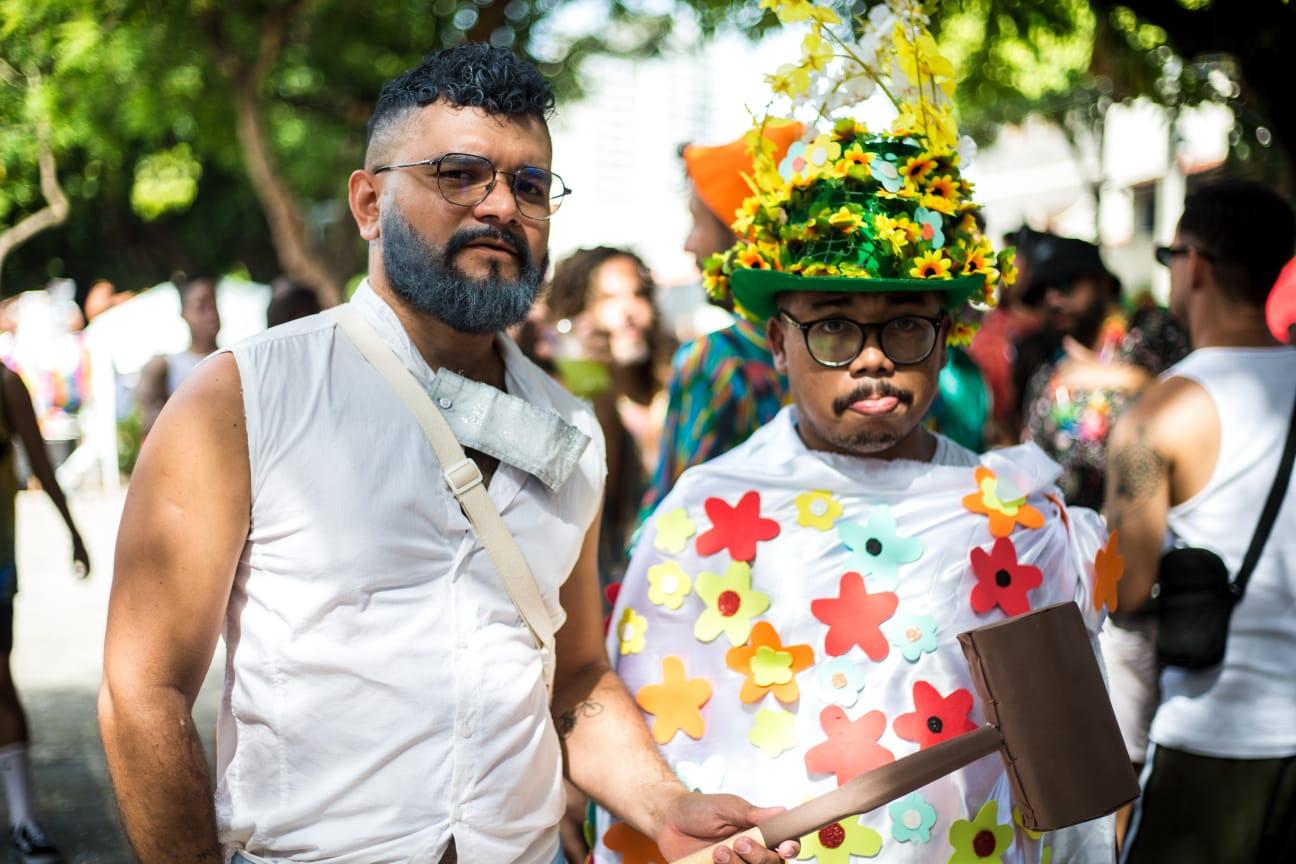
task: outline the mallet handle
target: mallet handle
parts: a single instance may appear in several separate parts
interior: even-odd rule
[[[1004,740],[996,728],[987,724],[972,732],[964,734],[858,776],[840,787],[761,823],[757,834],[753,828],[718,845],[730,847],[737,836],[753,836],[763,840],[767,848],[775,848],[785,840],[798,839],[829,824],[851,816],[867,813],[1001,749]],[[714,846],[680,860],[674,864],[710,864]]]

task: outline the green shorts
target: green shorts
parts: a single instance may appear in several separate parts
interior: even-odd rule
[[[1296,756],[1274,759],[1231,759],[1202,756],[1153,744],[1149,746],[1148,760],[1141,779],[1142,795],[1135,805],[1120,864],[1238,864],[1296,862]]]

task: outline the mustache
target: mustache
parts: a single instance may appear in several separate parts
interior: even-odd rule
[[[530,268],[532,264],[530,248],[524,242],[511,234],[490,226],[483,226],[475,228],[465,228],[455,232],[446,244],[443,254],[443,258],[447,264],[460,251],[470,244],[483,239],[496,240],[508,246],[519,259],[523,268]]]
[[[912,405],[915,397],[911,391],[901,389],[885,380],[864,382],[848,396],[835,399],[833,403],[833,408],[836,414],[842,415],[856,402],[889,397],[894,397],[903,405]]]

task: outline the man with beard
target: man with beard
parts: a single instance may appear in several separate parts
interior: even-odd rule
[[[369,274],[342,315],[315,315],[269,331],[206,362],[167,404],[141,456],[122,518],[109,618],[99,716],[126,831],[141,862],[318,862],[324,864],[455,861],[549,864],[557,858],[563,761],[572,780],[677,856],[769,814],[739,799],[688,794],[666,767],[603,651],[595,552],[604,473],[602,439],[592,414],[528,362],[501,331],[526,315],[544,272],[549,220],[567,189],[549,169],[551,90],[538,72],[503,49],[471,44],[435,55],[384,87],[370,122],[365,167],[350,175],[349,204],[369,251]],[[479,481],[514,538],[555,629],[557,675],[547,701],[549,660],[457,499]],[[431,397],[476,464],[439,465],[415,417],[383,378],[350,339],[357,321]],[[228,650],[218,734],[215,804],[191,706],[222,632]],[[740,860],[773,864],[777,855],[749,848]]]
[[[1171,321],[1166,310],[1146,303],[1131,316],[1120,307],[1121,283],[1104,265],[1097,246],[1080,239],[1046,236],[1033,243],[1030,279],[1023,301],[1043,306],[1046,330],[1032,337],[1032,345],[1021,350],[1018,362],[1029,363],[1043,354],[1052,360],[1025,373],[1023,440],[1034,442],[1063,467],[1059,484],[1069,504],[1098,509],[1103,503],[1106,435],[1120,412],[1155,376],[1188,353],[1187,333]]]
[[[793,402],[736,449],[687,470],[645,525],[614,610],[608,649],[669,761],[693,789],[763,797],[790,807],[875,768],[974,729],[986,720],[956,634],[1052,603],[1077,602],[1093,639],[1103,619],[1104,594],[1094,569],[1112,579],[1102,522],[1090,511],[1066,508],[1054,483],[1059,468],[1031,444],[979,456],[925,427],[960,306],[991,297],[1008,253],[994,254],[976,223],[970,185],[960,177],[955,150],[909,128],[879,135],[845,119],[807,146],[804,161],[757,164],[752,239],[738,242],[711,271],[714,290],[730,292],[735,308],[765,327],[777,369],[786,374]],[[1043,835],[1024,829],[1001,761],[981,760],[873,812],[842,820],[801,839],[803,859],[832,862],[1111,862],[1114,843],[1112,819]],[[646,845],[620,820],[605,812],[598,817],[596,860],[653,861],[626,852]]]

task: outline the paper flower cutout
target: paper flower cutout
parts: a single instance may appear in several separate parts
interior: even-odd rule
[[[995,538],[1009,537],[1017,524],[1033,529],[1043,527],[1044,518],[1041,512],[1026,502],[1026,496],[1014,487],[1009,480],[997,478],[994,472],[984,467],[977,467],[974,473],[974,479],[979,491],[963,498],[963,506],[971,512],[988,516],[990,532]]]
[[[762,708],[756,713],[753,725],[747,739],[760,750],[766,757],[774,759],[786,751],[794,748],[797,744],[794,726],[795,715],[781,708]]]
[[[914,221],[921,226],[921,238],[931,243],[933,249],[940,249],[944,246],[945,240],[942,228],[943,220],[941,214],[920,206],[915,210]]]
[[[1021,830],[1032,840],[1037,840],[1041,838],[1044,832],[1040,832],[1029,828],[1024,824],[1021,812],[1020,807],[1014,805],[1012,809],[1012,815],[1013,823]]]
[[[904,181],[894,163],[883,159],[875,159],[870,162],[870,172],[873,178],[879,182],[887,192],[896,193],[903,187]]]
[[[805,154],[807,149],[804,142],[799,141],[792,144],[778,167],[778,171],[784,182],[790,182],[794,176],[803,172],[806,166]]]
[[[655,528],[654,547],[661,551],[677,554],[685,549],[688,539],[696,534],[696,525],[689,517],[684,507],[678,507],[657,516],[655,520]]]
[[[852,856],[873,857],[880,852],[882,845],[881,835],[876,831],[860,823],[858,817],[852,817],[832,823],[800,839],[801,850],[796,860],[813,860],[818,864],[850,864]]]
[[[631,607],[626,607],[617,625],[617,633],[620,640],[620,653],[623,655],[640,653],[644,648],[648,622]]]
[[[892,825],[892,837],[899,842],[910,842],[918,844],[927,844],[931,838],[931,831],[937,820],[937,813],[918,791],[912,793],[890,804],[888,810]]]
[[[683,661],[678,656],[668,656],[662,660],[663,683],[642,686],[636,695],[636,703],[645,711],[653,716],[652,733],[658,744],[666,744],[681,730],[695,740],[700,739],[704,731],[704,723],[700,709],[709,700],[712,693],[711,685],[703,678],[686,678]]]
[[[752,619],[766,611],[771,603],[767,594],[751,589],[751,570],[748,564],[736,561],[729,565],[723,576],[708,572],[699,573],[693,588],[706,607],[697,620],[694,630],[696,638],[703,642],[712,642],[723,632],[733,646],[740,645],[746,642],[752,630]]]
[[[968,717],[973,704],[972,694],[966,688],[955,689],[948,697],[942,697],[931,684],[921,680],[914,683],[912,695],[916,710],[899,716],[895,720],[893,726],[896,735],[906,740],[916,742],[921,750],[978,728]]]
[[[820,724],[828,740],[806,751],[805,762],[808,772],[835,775],[839,786],[862,773],[884,764],[894,761],[894,755],[878,743],[886,728],[886,717],[881,711],[871,711],[854,721],[849,720],[844,710],[837,706],[829,706],[820,713]]]
[[[801,492],[795,500],[798,513],[797,524],[824,532],[830,531],[835,520],[840,517],[843,511],[842,504],[828,492],[823,490]]]
[[[814,653],[811,646],[803,644],[784,646],[774,627],[766,621],[756,622],[752,630],[749,644],[730,648],[726,655],[726,664],[733,670],[746,676],[740,692],[741,702],[750,704],[758,701],[768,693],[773,693],[778,701],[788,705],[796,702],[800,695],[795,675],[813,665]]]
[[[612,610],[615,608],[622,584],[620,581],[610,583],[604,588],[603,592],[609,612],[604,616],[603,625],[603,632],[605,636],[608,634],[611,624]]]
[[[603,844],[611,851],[620,853],[622,864],[669,864],[668,860],[651,839],[624,823],[618,822],[611,826],[603,837]]]
[[[961,819],[954,822],[949,829],[949,842],[954,848],[954,853],[949,860],[949,864],[1002,864],[1002,856],[1012,844],[1014,835],[1011,825],[997,824],[998,803],[991,799],[982,806],[974,820]]]
[[[1039,864],[1051,864],[1052,861],[1053,851],[1052,847],[1044,847],[1041,851],[1041,855]]]
[[[1015,546],[1010,539],[1004,537],[996,540],[990,553],[979,547],[972,548],[970,555],[970,561],[977,583],[971,593],[971,607],[978,614],[984,614],[997,605],[1006,615],[1013,616],[1029,611],[1031,607],[1027,592],[1042,584],[1043,574],[1038,567],[1019,563]]]
[[[668,561],[648,568],[647,573],[649,584],[648,598],[653,604],[674,610],[680,609],[685,598],[692,589],[692,581],[676,561]]]
[[[838,526],[838,534],[842,541],[853,553],[847,564],[848,568],[870,578],[870,584],[877,590],[894,590],[898,583],[900,565],[915,562],[923,555],[923,544],[916,538],[901,537],[897,532],[896,520],[890,506],[876,505],[870,512],[868,522],[862,526],[855,523],[843,523]]]
[[[933,616],[903,613],[889,622],[886,628],[891,644],[899,649],[904,659],[910,662],[917,662],[922,654],[935,652],[938,645],[937,635],[938,624]]]
[[[674,766],[675,773],[687,789],[705,794],[715,794],[721,790],[725,766],[724,756],[717,753],[709,756],[701,764],[689,761],[681,761]]]
[[[1110,534],[1106,547],[1097,552],[1094,564],[1094,577],[1093,604],[1096,612],[1106,605],[1109,612],[1116,612],[1118,604],[1117,582],[1123,577],[1125,560],[1118,550],[1118,532],[1114,530]]]
[[[822,696],[826,702],[844,707],[852,707],[858,700],[861,691],[865,685],[865,674],[858,664],[851,661],[848,657],[842,656],[822,664],[816,670],[815,675]]]
[[[898,597],[893,593],[870,594],[865,587],[863,578],[857,572],[848,572],[841,577],[838,597],[812,600],[811,613],[830,628],[825,638],[825,651],[831,656],[839,656],[846,653],[853,645],[858,645],[871,660],[880,661],[889,653],[888,643],[880,628],[881,624],[893,616],[898,605]]]
[[[708,556],[727,548],[730,556],[735,561],[749,562],[754,558],[757,542],[773,539],[781,532],[778,522],[760,517],[760,494],[755,490],[746,492],[734,507],[718,497],[707,498],[703,506],[712,523],[712,528],[697,538],[696,549],[699,556]]]

